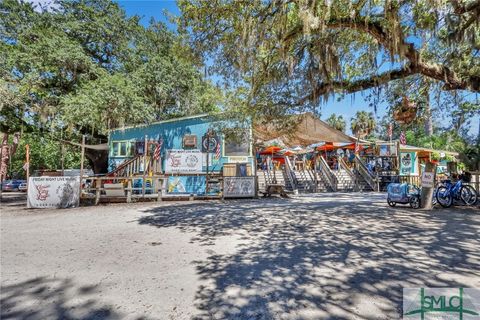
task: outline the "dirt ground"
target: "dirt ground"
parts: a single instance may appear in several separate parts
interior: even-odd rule
[[[463,208],[417,211],[404,207],[388,208],[384,194],[338,194],[303,195],[288,199],[214,201],[202,202],[122,204],[61,210],[27,210],[14,202],[1,203],[1,319],[398,319],[402,315],[402,287],[480,287],[480,210]]]

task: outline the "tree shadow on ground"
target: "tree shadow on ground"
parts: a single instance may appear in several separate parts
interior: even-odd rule
[[[112,309],[114,307],[101,305],[95,298],[98,290],[97,286],[78,286],[70,279],[49,278],[45,277],[38,277],[22,282],[11,284],[1,286],[1,301],[0,319],[61,319],[68,320],[72,319],[85,320],[107,320],[122,319],[121,315]]]
[[[192,204],[157,207],[147,210],[148,215],[140,218],[139,223],[164,228],[173,227],[196,234],[191,240],[206,245],[213,245],[220,237],[234,235],[242,237],[234,252],[227,254],[213,254],[205,260],[195,262],[197,272],[203,283],[197,291],[195,303],[199,313],[197,319],[341,319],[402,318],[402,287],[472,287],[480,285],[480,259],[478,234],[480,226],[478,211],[416,211],[406,208],[389,208],[382,197],[357,194],[339,195],[329,198],[313,197]]]

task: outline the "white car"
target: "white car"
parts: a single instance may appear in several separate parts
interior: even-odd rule
[[[18,188],[18,190],[22,192],[26,192],[28,187],[27,188],[27,184],[28,183],[24,182],[20,184]]]

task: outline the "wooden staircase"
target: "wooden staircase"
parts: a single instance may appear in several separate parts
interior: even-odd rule
[[[145,157],[142,155],[138,155],[134,157],[126,160],[122,163],[116,168],[106,174],[106,176],[111,177],[128,177],[134,175],[142,174],[146,172],[153,171],[153,173],[160,173],[160,160],[154,160],[152,156]]]
[[[379,189],[378,181],[377,181],[376,177],[371,174],[364,163],[358,155],[355,155],[355,173],[360,191],[378,191]]]

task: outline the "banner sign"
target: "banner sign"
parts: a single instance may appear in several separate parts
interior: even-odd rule
[[[194,194],[205,194],[206,188],[206,176],[169,176],[168,178],[167,193],[170,194],[189,194],[187,195]]]
[[[202,173],[203,161],[202,153],[198,150],[167,150],[165,170],[166,173]]]
[[[417,161],[417,157],[416,152],[401,152],[400,155],[400,175],[405,176],[414,175],[418,175]]]
[[[224,198],[233,197],[255,197],[255,177],[224,177]]]
[[[28,183],[27,208],[70,208],[79,206],[80,182],[80,176],[61,176],[57,177],[49,176],[43,176],[41,177],[30,177]]]
[[[434,172],[423,172],[421,182],[421,186],[425,188],[433,188],[434,186]]]

